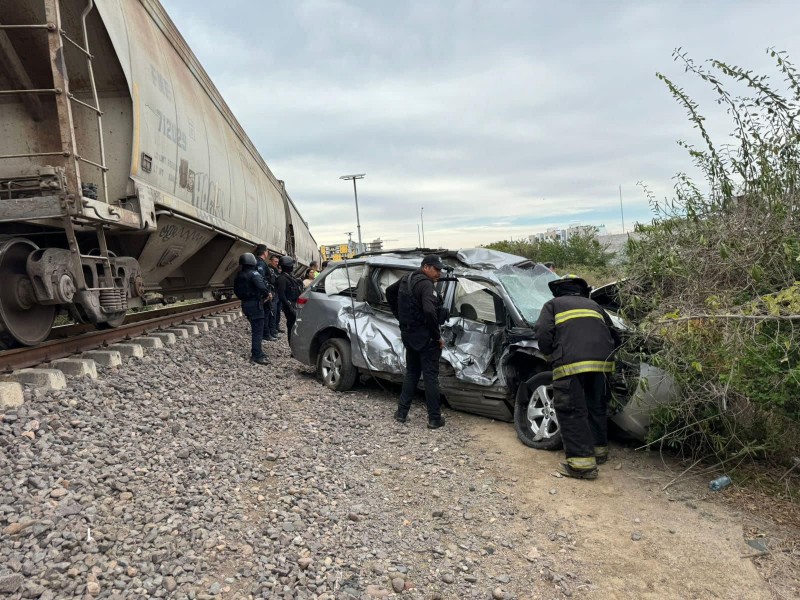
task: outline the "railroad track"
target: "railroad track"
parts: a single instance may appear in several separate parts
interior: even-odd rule
[[[66,326],[55,328],[53,336],[58,339],[51,339],[34,347],[19,348],[0,352],[0,372],[29,367],[114,343],[200,318],[239,308],[241,302],[237,301],[216,301],[190,305],[181,310],[178,306],[161,310],[130,314],[127,322],[117,328],[102,330],[87,329],[81,326]]]
[[[189,304],[170,305],[168,306],[140,312],[130,312],[126,316],[123,324],[135,323],[170,315],[178,314],[190,309],[198,309],[220,305],[221,300],[210,300]],[[97,326],[91,323],[74,323],[53,327],[46,341],[69,338],[85,333],[94,332],[98,330]]]

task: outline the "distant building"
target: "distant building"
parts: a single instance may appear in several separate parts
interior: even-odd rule
[[[381,252],[383,249],[383,241],[380,237],[371,242],[367,243],[367,252]]]
[[[325,245],[319,246],[323,261],[340,261],[346,258],[351,258],[367,250],[367,244],[350,241],[345,243],[330,245]]]
[[[553,228],[548,228],[545,232],[541,232],[528,237],[533,242],[540,241],[553,241],[564,242],[567,238],[567,232],[565,229]]]
[[[528,236],[531,242],[544,241],[568,242],[569,238],[578,235],[592,235],[599,236],[607,234],[605,225],[591,225],[574,223],[565,228],[549,228],[545,231]]]
[[[352,258],[357,255],[366,252],[382,252],[384,241],[380,237],[370,242],[362,243],[358,243],[351,240],[345,243],[329,245],[321,245],[320,250],[323,261],[339,261],[345,258]]]

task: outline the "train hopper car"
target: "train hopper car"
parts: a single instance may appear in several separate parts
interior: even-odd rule
[[[239,255],[261,242],[277,253],[293,255],[302,266],[319,259],[317,245],[282,183],[273,175],[158,0],[16,0],[0,2],[0,345],[35,345],[47,337],[59,309],[66,309],[75,320],[106,326],[119,325],[129,307],[140,305],[150,291],[181,298],[228,294]]]

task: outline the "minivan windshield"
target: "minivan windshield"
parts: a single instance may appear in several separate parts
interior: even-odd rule
[[[532,268],[504,267],[494,272],[496,276],[502,284],[514,304],[522,316],[529,325],[533,326],[537,321],[543,305],[553,297],[547,283],[560,277],[539,263]]]

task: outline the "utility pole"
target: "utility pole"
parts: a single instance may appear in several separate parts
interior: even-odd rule
[[[422,248],[423,247],[425,247],[424,222],[424,217],[423,213],[424,211],[424,207],[421,207],[421,208],[420,214],[421,224]]]
[[[625,233],[625,225],[623,207],[622,196],[621,185],[619,185],[619,192],[620,204],[621,218],[623,233]]]
[[[359,249],[360,249],[362,242],[361,230],[359,213],[358,204],[357,192],[356,179],[362,179],[366,176],[363,172],[362,174],[345,175],[340,177],[341,180],[353,180],[355,202],[357,222],[358,237]]]
[[[418,247],[422,247],[421,243],[420,230],[420,226],[421,225],[417,224],[418,236]]]

